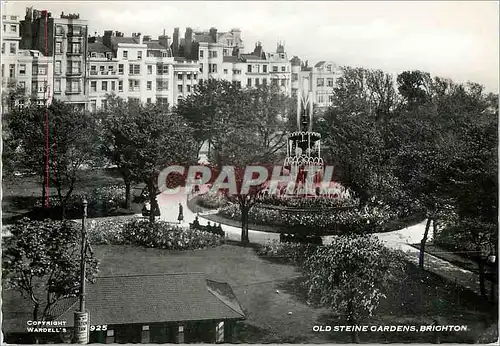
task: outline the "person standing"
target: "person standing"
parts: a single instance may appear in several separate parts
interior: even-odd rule
[[[179,205],[179,209],[178,220],[179,224],[183,222],[184,218],[183,217],[183,208],[181,204],[182,203],[177,204]]]

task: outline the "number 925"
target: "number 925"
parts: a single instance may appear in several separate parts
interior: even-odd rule
[[[90,326],[90,331],[106,331],[107,329],[107,325],[94,325]]]

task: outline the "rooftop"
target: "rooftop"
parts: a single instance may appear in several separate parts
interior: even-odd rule
[[[104,53],[113,51],[108,47],[106,46],[101,42],[97,42],[93,43],[88,43],[88,51],[91,52]]]
[[[233,319],[244,319],[245,315],[230,286],[226,283],[217,282],[207,279],[203,273],[173,273],[167,274],[97,277],[96,283],[87,285],[86,300],[86,306],[90,313],[90,323],[94,325],[141,324],[167,322]],[[4,330],[11,332],[26,330],[26,320],[31,318],[31,303],[26,300],[26,307],[19,303],[14,307],[4,306]],[[79,306],[77,297],[71,297],[60,300],[51,310],[51,314],[57,321],[66,321],[66,326],[73,327],[73,313]],[[6,299],[8,303],[19,299]]]

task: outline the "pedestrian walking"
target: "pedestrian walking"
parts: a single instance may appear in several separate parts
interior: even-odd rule
[[[183,217],[183,208],[180,202],[179,205],[179,210],[178,219],[179,225],[182,221],[183,223],[184,218]]]

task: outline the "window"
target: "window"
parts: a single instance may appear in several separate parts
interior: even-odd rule
[[[259,78],[255,78],[255,86],[259,86],[260,82],[259,84]]]
[[[19,67],[19,75],[25,75],[26,73],[26,65],[24,64],[20,64]]]
[[[196,80],[197,79],[197,75],[195,72],[193,75],[193,79]]]
[[[2,66],[2,77],[4,77],[4,64],[0,65]]]
[[[96,108],[97,101],[95,100],[91,100],[91,111],[94,112],[95,112],[97,107]]]
[[[78,92],[80,88],[80,84],[79,81],[72,81],[70,85],[71,85],[71,91]]]
[[[228,55],[228,50],[227,49],[223,49],[223,56],[228,56],[229,54]]]
[[[3,32],[6,32],[6,26],[4,23],[3,28]]]
[[[168,75],[168,65],[166,64],[157,64],[157,74],[160,75]]]
[[[318,103],[323,103],[324,101],[324,96],[322,95],[318,95]]]
[[[118,90],[119,92],[123,92],[123,81],[121,80],[119,81],[118,82]]]
[[[80,51],[80,47],[81,47],[79,43],[73,43],[72,46],[72,53],[77,54],[78,54],[82,51]]]
[[[263,78],[262,82],[264,83],[262,83],[265,87],[267,84],[267,79],[265,78]]]
[[[247,87],[249,87],[253,84],[252,83],[251,84],[252,80],[253,79],[249,78],[247,80]]]
[[[278,66],[273,66],[273,72],[278,72]]]
[[[17,31],[17,26],[15,25],[10,25],[10,29],[12,33],[13,32],[16,33]]]
[[[182,80],[183,78],[183,76],[180,72],[177,77],[178,77],[178,80]]]
[[[138,51],[137,54],[137,59],[140,60],[142,59],[142,51]]]
[[[152,74],[153,72],[152,73],[153,68],[152,70],[152,65],[148,65],[147,68],[147,74]]]
[[[150,104],[151,102],[151,98],[147,98],[147,103]]]
[[[6,53],[5,52],[6,43],[5,45],[5,43],[2,43],[2,54]]]
[[[152,81],[147,81],[147,90],[152,90]]]
[[[200,64],[200,69],[199,70],[202,74],[203,72],[203,64]]]
[[[328,65],[327,68],[327,72],[332,72],[332,65]]]
[[[188,85],[186,86],[188,94],[190,91],[191,93],[191,87],[192,86]]]
[[[281,67],[281,72],[285,72],[286,71],[286,67],[284,66]]]
[[[58,25],[56,28],[56,35],[61,35],[63,33],[63,29],[62,26]]]
[[[217,51],[209,51],[209,58],[217,58]]]
[[[126,51],[123,51],[123,59],[128,59],[128,51],[124,50]]]
[[[38,68],[38,75],[46,75],[47,73],[47,66],[43,65],[39,65]]]
[[[263,73],[267,73],[267,65],[263,65]]]
[[[118,74],[123,75],[124,73],[124,64],[119,64],[118,69]]]
[[[129,91],[140,91],[140,81],[138,80],[129,80]]]
[[[108,91],[108,82],[106,81],[102,81],[101,90],[104,91]]]
[[[157,85],[156,87],[157,91],[169,90],[168,89],[168,81],[162,80],[158,80],[156,84]]]
[[[224,69],[224,74],[228,74],[228,69]]]
[[[116,89],[116,82],[115,81],[111,81],[111,91],[115,91]]]
[[[332,103],[333,103],[334,99],[334,96],[333,95],[329,95],[329,102]]]
[[[61,81],[60,79],[56,79],[54,82],[54,92],[60,93],[61,91]]]
[[[9,67],[9,76],[10,78],[14,78],[15,76],[15,64],[10,64]]]
[[[168,57],[168,53],[166,52],[162,52],[162,57]]]
[[[19,81],[19,86],[21,89],[25,89],[26,87],[26,85],[24,81],[20,82]]]
[[[240,75],[241,74],[241,70],[235,69],[233,70],[233,74]]]
[[[55,45],[55,53],[57,54],[61,54],[62,52],[62,46],[61,42],[56,42]]]
[[[291,78],[292,76],[292,81],[297,81],[298,79],[298,74],[296,73],[292,73],[292,74]]]
[[[199,57],[202,58],[204,57],[204,50],[200,50],[199,53]]]
[[[95,81],[91,81],[91,92],[97,92],[97,82]]]
[[[183,85],[178,85],[178,92],[181,93],[183,92]]]
[[[54,70],[55,74],[61,74],[61,61],[56,61],[55,64]]]
[[[278,84],[279,80],[277,79],[272,79],[272,85],[274,86],[278,86]]]
[[[138,64],[130,64],[129,67],[129,74],[132,75],[140,75],[140,65]]]
[[[333,78],[327,78],[327,86],[332,87],[333,87]]]
[[[72,29],[72,34],[75,35],[80,35],[81,33],[81,27],[79,26],[73,26]]]
[[[15,54],[16,52],[16,43],[10,43],[10,52],[11,54]]]
[[[248,65],[247,68],[247,72],[250,73],[252,72],[252,65]]]
[[[281,86],[284,87],[286,86],[286,79],[282,79],[281,82]]]
[[[191,78],[191,74],[187,74],[186,76],[187,80],[190,80]]]
[[[320,87],[320,86],[324,86],[324,78],[317,78],[317,86]]]
[[[209,73],[217,73],[217,64],[209,64]]]
[[[106,99],[105,99],[101,101],[101,107],[105,109],[106,111],[108,104]]]
[[[68,61],[69,65],[68,68],[70,73],[73,74],[80,74],[80,62],[76,61]]]

